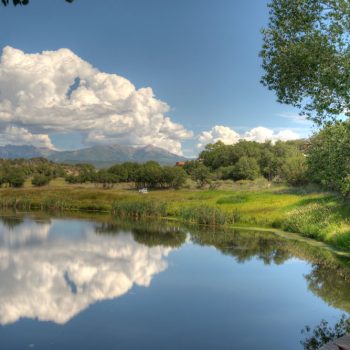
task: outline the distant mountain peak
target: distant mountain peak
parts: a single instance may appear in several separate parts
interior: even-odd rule
[[[108,167],[114,164],[130,161],[142,163],[152,160],[156,161],[164,165],[172,165],[177,162],[186,160],[186,158],[172,153],[164,149],[150,144],[143,146],[132,146],[114,144],[110,145],[98,145],[76,150],[68,151],[59,151],[42,148],[38,148],[31,145],[21,145],[23,146],[12,145],[0,146],[0,158],[14,159],[15,158],[30,158],[43,157],[56,162],[73,164],[76,163],[90,163],[98,167]]]

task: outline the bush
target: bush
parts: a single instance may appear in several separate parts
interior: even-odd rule
[[[26,179],[26,177],[24,173],[19,169],[12,169],[7,175],[7,181],[10,187],[18,188],[23,186]]]
[[[38,187],[48,185],[51,179],[50,178],[50,177],[43,175],[38,174],[33,177],[32,181],[31,181],[33,186],[37,186]]]
[[[162,176],[162,180],[165,186],[168,187],[172,188],[177,189],[181,188],[184,184],[186,180],[186,174],[184,170],[182,168],[178,167],[170,166],[165,166],[167,167],[163,167]]]
[[[223,180],[234,179],[235,170],[235,166],[231,165],[232,166],[221,167],[217,170],[218,178],[222,179]]]
[[[236,180],[254,180],[259,177],[260,173],[260,169],[257,161],[255,158],[243,156],[238,161],[235,166],[234,176]]]
[[[81,183],[82,181],[80,177],[79,176],[69,175],[65,177],[65,181],[70,184],[74,184]]]
[[[94,177],[94,182],[97,183],[102,184],[103,188],[109,188],[113,187],[114,184],[119,182],[119,180],[118,176],[114,174],[107,171],[107,170],[101,169]]]
[[[285,163],[282,165],[280,175],[282,179],[285,179],[288,184],[295,186],[304,185],[308,183],[307,174],[307,163],[304,156],[300,155],[286,159]]]
[[[192,175],[193,181],[194,179],[197,183],[199,187],[203,187],[211,182],[211,176],[210,169],[207,167],[203,165],[199,165],[193,170]]]

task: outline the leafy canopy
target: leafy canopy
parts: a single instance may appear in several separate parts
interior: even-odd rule
[[[350,116],[350,0],[272,0],[269,6],[269,24],[263,31],[263,45],[260,55],[262,59],[262,66],[265,72],[262,78],[261,82],[271,90],[275,91],[279,102],[289,104],[301,109],[301,113],[306,115],[310,119],[320,124],[330,120],[335,120],[340,113]]]

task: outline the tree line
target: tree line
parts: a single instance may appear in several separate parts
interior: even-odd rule
[[[186,163],[184,167],[187,172],[196,180],[204,184],[212,179],[219,180],[254,180],[260,177],[264,177],[269,181],[280,182],[284,181],[292,185],[302,185],[307,183],[306,170],[306,160],[305,153],[307,144],[305,140],[283,142],[279,141],[275,143],[269,142],[261,143],[243,140],[233,145],[227,145],[219,141],[214,144],[208,144],[200,154],[198,160]]]
[[[149,161],[143,164],[132,162],[125,162],[121,164],[117,164],[107,169],[96,170],[92,165],[87,164],[78,166],[78,173],[66,176],[66,181],[69,183],[84,183],[88,182],[100,184],[105,188],[113,187],[114,184],[121,183],[133,182],[137,188],[172,188],[177,189],[183,186],[186,180],[186,172],[181,167],[171,166],[162,166],[158,163],[154,161]]]
[[[96,169],[92,164],[80,164],[72,165],[55,163],[42,158],[8,160],[0,158],[0,187],[22,187],[28,178],[34,186],[45,186],[53,179],[60,177],[70,184],[94,183],[105,188],[110,188],[119,183],[134,183],[136,188],[170,188],[177,189],[183,187],[188,179],[195,181],[199,188],[221,180],[254,180],[261,178],[277,183],[286,183],[293,186],[305,185],[309,183],[315,183],[326,189],[340,192],[345,196],[350,195],[350,123],[346,121],[339,121],[327,125],[309,139],[283,142],[281,141],[260,143],[243,140],[235,144],[227,145],[219,141],[213,144],[208,144],[195,160],[187,161],[182,167],[176,166],[162,166],[153,160],[143,164],[132,162],[126,162],[103,169]]]

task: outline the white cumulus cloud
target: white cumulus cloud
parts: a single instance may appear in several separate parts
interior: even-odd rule
[[[207,143],[214,143],[218,141],[221,141],[226,144],[232,144],[236,143],[240,140],[254,141],[262,143],[266,141],[270,141],[275,142],[278,140],[285,141],[299,139],[300,135],[289,129],[286,129],[278,131],[277,132],[271,129],[263,127],[257,127],[250,130],[242,134],[237,133],[236,131],[228,127],[217,125],[208,131],[204,131],[200,134],[198,138],[199,142],[197,146],[200,148],[204,147]]]
[[[143,145],[150,144],[164,148],[175,153],[182,154],[181,141],[192,136],[192,132],[186,130],[183,126],[172,121],[167,115],[169,111],[169,106],[155,97],[151,87],[137,89],[129,80],[115,74],[108,74],[100,71],[68,49],[62,49],[33,54],[27,54],[20,50],[8,46],[3,49],[0,64],[0,135],[8,134],[5,129],[10,127],[15,139],[16,144],[21,144],[29,143],[48,147],[52,147],[48,134],[52,132],[81,132],[85,144],[116,143],[132,145]],[[2,143],[8,140],[4,136]],[[11,137],[8,137],[9,142],[13,142]]]
[[[0,146],[4,146],[8,144],[15,145],[25,145],[29,144],[38,147],[49,148],[53,149],[54,147],[48,135],[44,134],[33,134],[26,129],[21,127],[17,127],[12,125],[7,125],[4,129],[0,131]]]
[[[237,142],[238,142],[241,137],[239,134],[232,129],[228,127],[217,125],[218,126],[214,126],[211,130],[207,131],[203,131],[199,136],[199,142],[198,146],[199,148],[203,147],[207,144],[210,143],[214,143],[218,141],[221,141],[226,144],[233,144]]]
[[[166,257],[173,249],[160,246],[148,247],[135,241],[131,233],[121,232],[117,236],[101,235],[95,234],[94,225],[87,223],[81,223],[78,231],[79,235],[75,236],[71,231],[68,236],[59,221],[53,220],[54,222],[41,224],[26,221],[16,227],[14,231],[0,223],[0,325],[6,325],[17,321],[22,318],[37,319],[41,321],[51,321],[59,324],[63,324],[88,307],[98,301],[120,297],[131,289],[135,285],[149,287],[153,276],[167,269]]]

